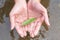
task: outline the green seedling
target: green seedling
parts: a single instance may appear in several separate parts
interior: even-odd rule
[[[33,22],[33,20],[34,22],[36,18],[31,18],[27,20],[22,23],[23,26],[27,25]]]

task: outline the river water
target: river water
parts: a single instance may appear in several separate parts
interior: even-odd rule
[[[19,36],[14,28],[14,31],[10,31],[10,24],[9,17],[9,13],[12,8],[14,4],[14,1],[12,0],[0,0],[0,40],[60,40],[60,0],[42,0],[41,2],[48,10],[50,22],[51,26],[50,26],[48,31],[45,33],[44,32],[45,37],[43,39],[41,36],[34,38],[33,39],[28,36],[24,38],[19,37]],[[39,33],[39,35],[40,35],[40,34]]]

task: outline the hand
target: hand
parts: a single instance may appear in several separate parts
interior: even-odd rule
[[[39,32],[40,29],[43,22],[44,20],[47,26],[51,26],[50,25],[47,12],[46,8],[39,2],[33,0],[29,0],[28,5],[28,10],[29,18],[33,18],[31,17],[36,18],[36,21],[32,23],[29,25],[28,32],[29,32],[31,37],[35,37]]]
[[[15,28],[20,36],[23,37],[27,35],[26,32],[25,27],[24,27],[20,24],[25,21],[27,18],[27,9],[25,0],[21,1],[22,0],[15,0],[15,4],[11,11],[9,15],[10,17],[11,26],[11,30],[13,30]]]

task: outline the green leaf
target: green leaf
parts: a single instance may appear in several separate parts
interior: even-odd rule
[[[35,18],[31,18],[27,20],[22,23],[23,27],[24,26],[31,23],[31,22],[35,21]]]

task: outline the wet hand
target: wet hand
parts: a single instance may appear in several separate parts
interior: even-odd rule
[[[31,17],[36,18],[35,22],[34,22],[29,25],[28,32],[29,32],[31,37],[35,37],[39,32],[40,29],[43,22],[44,20],[47,26],[51,26],[50,25],[48,17],[47,10],[40,2],[37,2],[33,0],[29,0],[28,5],[28,10],[29,18],[33,18]]]
[[[27,35],[25,29],[25,27],[22,27],[21,23],[25,21],[27,18],[27,9],[25,0],[21,1],[22,0],[15,0],[15,4],[11,11],[9,15],[10,17],[11,26],[11,30],[13,30],[15,28],[20,36],[23,37]]]

